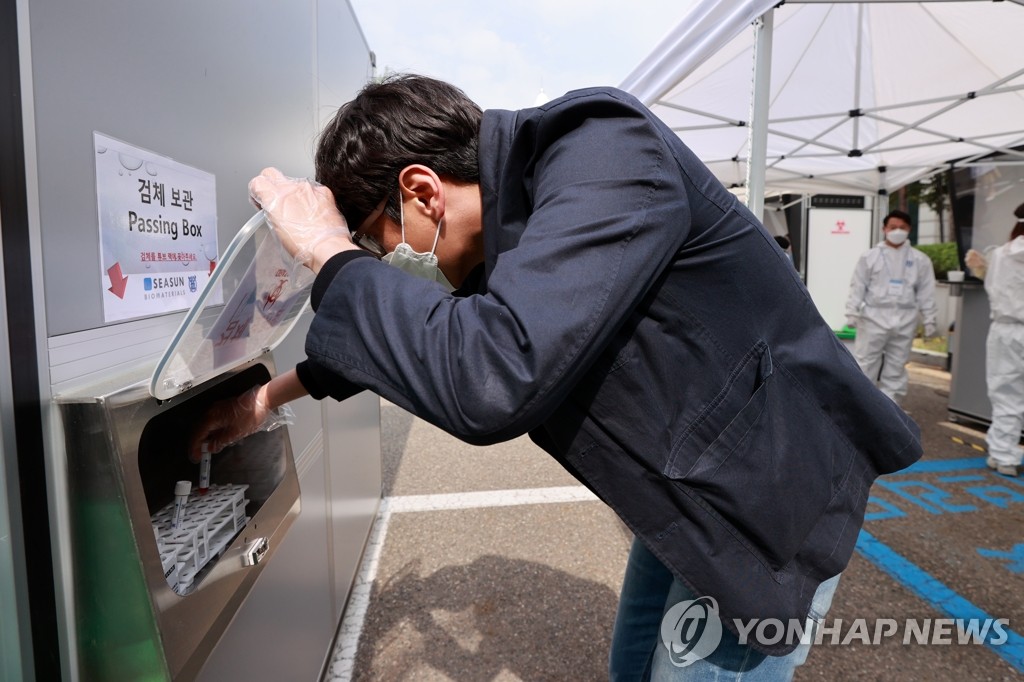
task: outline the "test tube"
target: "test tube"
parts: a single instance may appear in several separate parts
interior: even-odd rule
[[[175,503],[174,512],[172,520],[172,528],[176,529],[180,527],[183,520],[188,498],[191,491],[191,481],[184,480],[176,483],[174,491],[175,497]]]
[[[201,455],[198,491],[200,495],[204,495],[208,492],[210,481],[211,454],[209,450],[209,446],[204,442],[201,446]]]

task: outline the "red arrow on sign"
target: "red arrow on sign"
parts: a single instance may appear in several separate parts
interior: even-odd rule
[[[120,264],[117,262],[106,271],[111,282],[111,286],[107,289],[118,297],[123,299],[126,288],[127,276],[122,275]]]

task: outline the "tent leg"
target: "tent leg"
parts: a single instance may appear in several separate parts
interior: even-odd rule
[[[881,227],[883,217],[888,213],[889,199],[887,189],[886,169],[884,166],[879,168],[879,190],[874,198],[873,207],[873,213],[874,221],[872,227],[872,245],[881,240],[882,236]]]
[[[755,38],[753,74],[753,88],[748,138],[747,197],[748,207],[758,220],[762,220],[764,208],[765,175],[767,162],[767,134],[770,97],[770,77],[772,54],[772,39],[774,19],[774,9],[770,9],[754,21]]]

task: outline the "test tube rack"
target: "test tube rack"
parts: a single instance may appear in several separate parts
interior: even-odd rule
[[[211,485],[206,495],[190,494],[182,522],[178,528],[172,528],[175,502],[170,503],[151,517],[164,575],[170,587],[179,595],[184,595],[191,591],[196,577],[209,561],[219,555],[249,520],[245,515],[245,508],[248,501],[244,495],[248,485],[229,485]]]

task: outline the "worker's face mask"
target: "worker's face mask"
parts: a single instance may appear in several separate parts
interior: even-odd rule
[[[439,219],[434,242],[430,252],[426,253],[417,252],[405,241],[404,216],[404,208],[400,195],[399,200],[402,240],[391,253],[382,256],[383,261],[403,271],[426,280],[438,282],[449,291],[453,291],[455,287],[450,283],[440,269],[435,252],[439,238],[441,223]]]
[[[894,229],[886,233],[886,240],[891,244],[898,246],[903,244],[909,236],[909,232],[901,229]]]

